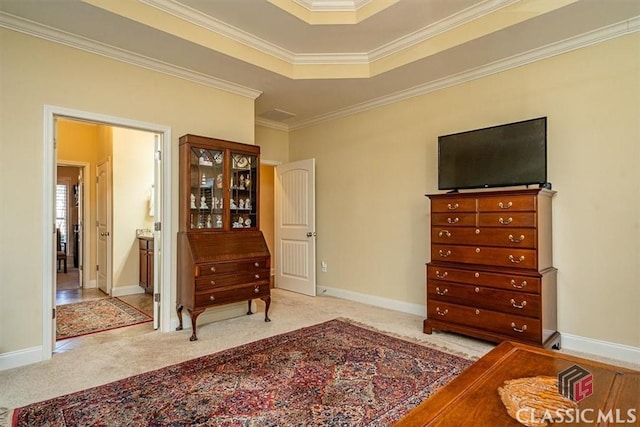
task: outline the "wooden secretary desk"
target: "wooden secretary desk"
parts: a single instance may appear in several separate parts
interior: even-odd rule
[[[208,308],[241,301],[248,301],[248,314],[252,314],[251,305],[253,299],[260,298],[265,302],[265,322],[270,321],[268,314],[270,303],[270,254],[265,240],[259,228],[259,178],[260,146],[251,145],[188,134],[179,139],[179,167],[180,171],[177,296],[178,331],[183,328],[182,312],[185,307],[191,316],[192,330],[191,341],[197,340],[196,324],[198,316]]]

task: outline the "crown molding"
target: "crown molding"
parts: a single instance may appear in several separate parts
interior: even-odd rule
[[[11,15],[0,11],[0,26],[12,30],[74,48],[113,59],[136,66],[194,82],[255,100],[263,93],[260,91],[200,73],[118,48],[75,35],[28,20]]]
[[[324,114],[293,124],[287,124],[256,118],[255,124],[280,130],[289,131],[301,129],[387,105],[484,77],[612,39],[640,31],[640,16],[593,31],[502,60],[464,72],[366,102]],[[259,97],[262,92],[166,63],[87,39],[5,13],[0,11],[0,26],[15,31],[134,65],[253,99]]]
[[[381,58],[392,55],[447,31],[465,24],[520,1],[521,0],[488,0],[470,7],[426,27],[367,52],[341,53],[307,53],[297,54],[267,41],[185,5],[178,0],[138,0],[143,3],[183,20],[199,26],[281,60],[288,62],[293,65],[315,64],[320,65],[358,65],[370,63]],[[292,0],[306,8],[309,4],[322,4],[319,0]],[[351,0],[337,0],[336,3],[358,3],[357,8],[366,5],[370,0],[363,1]],[[329,0],[325,4],[334,3]]]
[[[278,122],[277,122],[259,117],[255,117],[255,125],[257,126],[261,126],[269,128],[288,132],[290,130],[290,126],[284,123]]]
[[[218,34],[284,61],[291,63],[295,61],[296,55],[290,51],[253,35],[183,4],[176,0],[139,0],[140,2],[169,14],[192,24],[197,25],[207,30],[214,32]]]
[[[292,0],[296,3],[308,10],[312,12],[341,11],[355,12],[366,4],[371,2],[371,0]]]
[[[520,0],[488,0],[481,3],[474,5],[419,30],[384,45],[374,49],[368,53],[369,61],[375,61],[384,57],[390,56],[419,43],[463,25],[518,2]]]
[[[640,31],[640,16],[555,43],[520,54],[473,69],[414,87],[369,101],[324,114],[288,126],[290,131],[298,130],[370,110],[426,94],[505,71],[603,42],[608,40]]]

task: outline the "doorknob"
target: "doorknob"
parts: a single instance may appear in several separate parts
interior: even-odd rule
[[[316,232],[307,232],[306,236],[309,237],[316,236]]]

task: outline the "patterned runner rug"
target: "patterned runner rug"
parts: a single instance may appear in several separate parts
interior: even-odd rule
[[[56,307],[56,339],[61,340],[94,333],[152,321],[151,317],[117,298],[106,298],[97,300],[61,305]]]
[[[13,426],[53,425],[60,426],[84,426],[91,425],[122,426],[379,426],[392,424],[474,362],[464,358],[386,335],[339,319],[301,329],[100,386],[16,409],[12,416]]]

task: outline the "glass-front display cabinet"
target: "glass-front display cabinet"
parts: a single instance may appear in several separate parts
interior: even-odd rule
[[[182,217],[180,226],[182,231],[227,231],[231,229],[258,229],[259,147],[257,146],[192,135],[185,135],[180,140],[181,167],[186,173],[180,175],[182,179],[180,201]]]
[[[199,315],[210,307],[242,302],[248,303],[248,314],[253,314],[252,300],[260,299],[264,302],[265,321],[270,321],[268,314],[270,304],[271,274],[271,260],[269,250],[259,226],[259,177],[260,147],[256,146],[194,135],[184,135],[179,140],[180,167],[179,212],[179,229],[177,239],[177,291],[176,306],[179,322],[178,331],[183,328],[182,313],[185,308],[189,312],[192,334],[189,340],[197,340],[197,320]]]

